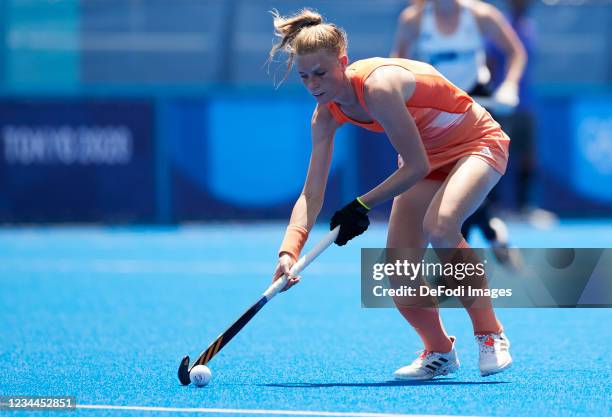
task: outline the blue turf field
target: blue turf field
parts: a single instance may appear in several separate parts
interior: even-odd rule
[[[291,412],[295,415],[315,415],[318,410],[341,416],[364,416],[368,413],[499,416],[612,416],[612,338],[612,309],[506,309],[497,311],[513,344],[514,367],[506,373],[482,379],[477,372],[477,352],[465,311],[448,309],[443,313],[447,329],[458,338],[457,348],[463,366],[456,376],[423,383],[392,383],[392,371],[412,360],[420,346],[416,336],[395,310],[368,310],[360,308],[359,247],[384,247],[385,229],[378,224],[346,248],[332,247],[305,271],[302,284],[274,299],[210,364],[214,380],[207,388],[181,387],[174,373],[183,354],[196,355],[266,289],[275,261],[275,253],[284,228],[281,224],[249,225],[225,225],[172,228],[33,228],[0,230],[0,395],[74,395],[80,405],[162,407],[167,409],[147,410],[80,409],[77,413],[84,416],[189,415],[197,408],[216,408],[218,413],[249,415]],[[513,243],[523,247],[612,247],[612,222],[589,222],[566,222],[560,227],[543,233],[519,224],[512,225]],[[325,229],[317,229],[311,242],[323,235]]]

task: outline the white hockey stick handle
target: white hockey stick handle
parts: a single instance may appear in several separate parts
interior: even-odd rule
[[[340,226],[338,226],[331,231],[308,252],[299,259],[292,267],[290,271],[290,276],[296,276],[315,259],[336,240],[339,232]],[[269,301],[272,298],[285,287],[288,281],[287,276],[283,275],[272,284],[263,294]]]

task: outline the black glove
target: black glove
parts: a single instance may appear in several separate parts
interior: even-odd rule
[[[336,226],[340,225],[340,228],[338,236],[335,241],[336,245],[343,246],[350,240],[366,231],[370,223],[367,214],[369,210],[356,199],[336,212],[330,220],[330,230],[333,230]]]

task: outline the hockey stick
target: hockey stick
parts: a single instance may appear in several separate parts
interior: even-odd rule
[[[268,287],[259,300],[248,309],[226,330],[213,341],[206,350],[203,351],[190,367],[190,356],[185,356],[181,362],[178,371],[178,377],[182,385],[190,385],[190,380],[189,373],[194,366],[199,365],[205,365],[260,311],[262,307],[284,288],[288,281],[287,276],[283,275]],[[296,276],[328,247],[336,240],[340,226],[331,231],[307,253],[298,260],[292,267],[290,271],[290,276]]]

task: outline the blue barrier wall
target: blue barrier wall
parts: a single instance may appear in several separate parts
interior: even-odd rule
[[[307,169],[311,145],[310,132],[310,119],[314,104],[309,100],[286,97],[263,97],[252,94],[230,95],[213,99],[166,100],[159,104],[158,137],[165,141],[171,199],[171,218],[178,220],[209,219],[231,219],[288,217],[292,206],[301,191]],[[350,141],[348,128],[337,136],[335,157],[331,168],[327,204],[337,206],[343,197],[342,184],[346,186],[349,173],[346,162]]]
[[[270,10],[279,6],[281,13],[292,13],[305,6],[313,7],[348,31],[350,59],[388,55],[398,14],[406,4],[406,0],[288,0],[280,3],[269,0],[153,0],[145,2],[67,0],[48,2],[0,0],[0,139],[0,222],[45,221],[173,222],[189,220],[287,218],[304,180],[310,147],[309,119],[315,103],[304,92],[294,71],[279,91],[274,91],[273,80],[283,78],[285,67],[281,61],[267,67],[264,62],[273,40]],[[610,154],[612,62],[612,8],[600,2],[534,2],[530,10],[535,36],[530,64],[535,97],[533,109],[538,121],[535,157],[538,168],[531,197],[532,202],[565,215],[612,215]],[[344,125],[338,133],[323,216],[373,187],[395,169],[397,156],[385,137]],[[493,1],[507,11],[504,0]],[[508,187],[506,196],[518,191]]]
[[[562,213],[573,215],[611,215],[612,206],[612,96],[599,96],[580,98],[562,96],[542,99],[539,110],[537,157],[540,175],[537,185],[537,198],[543,206]]]
[[[2,151],[0,159],[0,221],[9,222],[69,221],[150,222],[155,220],[155,200],[153,124],[152,105],[144,101],[120,101],[48,100],[0,102],[0,144]]]
[[[310,150],[310,118],[314,103],[303,95],[218,92],[209,97],[148,100],[13,100],[0,102],[0,222],[43,221],[170,222],[190,220],[287,218],[304,182]],[[570,95],[539,99],[538,139],[536,153],[538,168],[532,199],[546,208],[568,215],[609,215],[612,211],[612,129],[612,97],[575,98]],[[396,154],[384,134],[376,134],[344,125],[338,132],[323,216],[327,216],[339,206],[376,185],[396,168]]]

